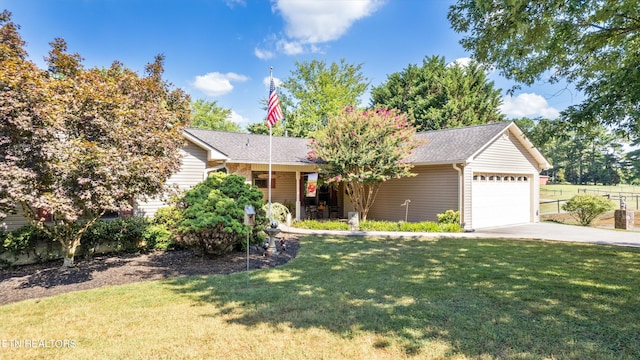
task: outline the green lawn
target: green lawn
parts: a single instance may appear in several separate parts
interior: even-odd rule
[[[334,237],[308,237],[303,239],[298,257],[280,268],[250,272],[249,286],[246,273],[221,276],[195,277],[111,287],[0,306],[0,340],[18,339],[74,340],[75,348],[43,349],[0,347],[0,358],[153,359],[208,358],[247,359],[392,359],[413,357],[423,359],[633,359],[640,353],[640,249],[532,241],[445,239],[409,239]]]

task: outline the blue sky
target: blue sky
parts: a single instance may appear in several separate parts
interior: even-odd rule
[[[70,52],[78,52],[84,59],[85,67],[108,67],[115,59],[143,74],[144,65],[161,53],[165,55],[165,79],[185,90],[195,99],[216,100],[220,106],[232,109],[232,119],[242,126],[264,120],[266,114],[260,102],[267,98],[269,69],[273,67],[274,79],[285,79],[294,70],[296,61],[324,60],[328,64],[344,59],[351,64],[362,64],[362,72],[374,87],[384,82],[389,74],[401,71],[410,64],[420,64],[425,56],[444,56],[447,62],[470,57],[458,42],[462,35],[453,32],[446,17],[448,8],[454,1],[441,0],[156,0],[0,0],[1,7],[13,12],[13,21],[21,26],[20,34],[27,43],[29,58],[42,68],[49,49],[48,43],[57,37],[65,38]],[[541,84],[517,91],[513,98],[505,96],[502,110],[508,117],[539,116],[555,118],[561,110],[581,100],[580,94],[562,84]],[[493,72],[488,75],[504,93],[514,84]],[[368,92],[361,105],[369,105]]]

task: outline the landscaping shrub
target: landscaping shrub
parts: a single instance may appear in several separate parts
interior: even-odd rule
[[[81,239],[81,245],[79,249],[79,253],[89,256],[95,253],[100,246],[109,247],[112,251],[119,252],[136,252],[142,250],[149,250],[153,248],[146,246],[143,242],[143,233],[149,225],[149,221],[146,218],[137,216],[132,216],[105,220],[100,220],[95,222],[83,235]]]
[[[458,224],[441,224],[427,221],[418,223],[402,222],[376,221],[370,220],[360,223],[360,230],[365,231],[395,231],[418,232],[461,232],[463,228]],[[327,221],[305,220],[294,223],[294,227],[307,229],[322,230],[349,230],[349,226],[346,222],[334,221]]]
[[[227,174],[216,172],[184,194],[183,198],[179,200],[178,206],[181,218],[177,228],[178,234],[176,241],[180,244],[198,249],[207,255],[222,255],[243,247],[249,234],[253,244],[259,242],[264,238],[258,235],[266,225],[267,220],[262,209],[262,192],[246,183],[243,177],[233,174]],[[252,205],[256,211],[256,226],[252,228],[244,225],[244,209],[245,205]]]
[[[168,230],[172,231],[176,230],[181,220],[181,212],[177,207],[173,206],[167,207],[162,207],[157,210],[151,223],[154,224],[160,224],[165,225]]]
[[[152,224],[146,218],[135,216],[105,220],[98,220],[82,235],[81,244],[75,254],[91,258],[97,251],[104,252],[136,252],[157,249],[164,250],[172,247],[175,237],[165,224]],[[31,225],[27,225],[0,236],[0,254],[5,260],[0,260],[0,266],[9,266],[13,261],[6,260],[8,253],[16,261],[20,256],[26,255],[38,262],[51,260],[59,257],[59,243],[38,228]]]
[[[45,233],[36,227],[31,225],[27,225],[9,232],[0,236],[0,255],[8,254],[16,260],[23,255],[34,255],[38,261],[42,261],[50,259],[53,255],[52,254],[53,245],[55,244],[54,240]],[[2,267],[10,265],[11,261],[2,261]],[[38,245],[44,247],[38,251]]]
[[[440,232],[441,229],[438,223],[432,222],[422,222],[416,223],[404,222],[399,224],[400,231],[411,232]]]
[[[349,226],[346,222],[334,221],[326,221],[322,222],[315,220],[304,220],[302,221],[298,221],[294,223],[294,227],[305,229],[324,230],[349,230]]]
[[[142,235],[143,244],[146,249],[166,250],[170,248],[174,245],[175,240],[175,236],[168,228],[166,224],[150,224],[143,230]]]
[[[395,222],[381,221],[368,220],[359,223],[359,229],[362,231],[399,231],[399,223]]]
[[[608,211],[613,210],[615,206],[613,204],[610,200],[602,196],[593,194],[580,194],[574,196],[562,205],[562,209],[566,211],[578,221],[581,225],[586,226],[590,225],[598,216]]]
[[[436,215],[438,220],[438,223],[443,224],[460,224],[460,212],[458,211],[450,210],[446,210],[445,213],[439,214]]]
[[[440,228],[439,232],[444,232],[451,233],[458,232],[462,232],[463,230],[460,224],[456,223],[452,223],[450,224],[438,224]]]
[[[290,213],[289,209],[284,205],[276,202],[272,202],[271,207],[272,218],[279,223],[286,223],[287,218]],[[268,215],[268,204],[264,204],[262,208],[264,212]]]

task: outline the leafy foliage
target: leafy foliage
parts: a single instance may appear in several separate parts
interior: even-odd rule
[[[462,230],[459,224],[441,224],[427,221],[415,223],[405,222],[373,221],[369,220],[360,223],[360,231],[382,231],[425,232],[461,232]],[[349,230],[349,226],[346,222],[334,221],[303,220],[295,223],[294,226],[298,228],[321,230],[340,230],[345,231]]]
[[[0,116],[0,197],[0,218],[19,206],[32,223],[61,243],[65,251],[65,266],[72,266],[75,249],[79,246],[82,234],[107,211],[130,210],[133,197],[149,197],[162,192],[168,178],[179,169],[181,157],[179,151],[183,144],[182,129],[189,120],[189,97],[181,90],[174,90],[161,78],[164,58],[160,56],[146,66],[146,74],[142,77],[116,61],[108,68],[83,69],[80,55],[67,53],[67,43],[59,38],[50,43],[52,48],[47,59],[48,68],[45,72],[26,59],[23,42],[17,32],[18,27],[10,22],[10,13],[5,11],[0,18]],[[41,213],[49,213],[54,221],[44,222]]]
[[[346,63],[345,59],[341,59],[339,63],[332,62],[329,66],[323,60],[313,60],[309,62],[296,62],[296,67],[280,86],[283,91],[278,93],[284,115],[285,121],[278,122],[272,129],[274,135],[284,135],[286,130],[288,135],[296,137],[313,137],[314,132],[326,125],[329,118],[340,114],[345,107],[358,105],[360,96],[364,95],[369,83],[361,72],[362,64],[354,65]],[[249,132],[263,134],[270,133],[264,121],[248,127]]]
[[[594,194],[580,194],[574,196],[562,205],[562,209],[570,213],[581,225],[586,226],[590,225],[598,216],[608,211],[613,210],[615,206],[611,202],[610,200],[602,196]]]
[[[588,183],[610,185],[615,185],[622,182],[632,182],[638,168],[632,161],[632,154],[625,155],[621,138],[615,133],[601,125],[584,122],[576,124],[568,124],[562,120],[532,119],[523,118],[515,121],[533,143],[554,166],[546,172],[556,182],[569,182],[573,184],[584,184]]]
[[[637,40],[640,34],[640,3],[636,0],[605,0],[568,1],[562,0],[526,1],[460,0],[450,8],[448,17],[454,30],[466,34],[461,42],[464,48],[472,53],[474,58],[483,63],[492,65],[499,69],[501,75],[527,85],[543,80],[553,83],[565,79],[575,84],[577,88],[586,94],[586,99],[579,105],[570,108],[566,115],[571,119],[579,121],[587,120],[614,126],[620,130],[636,135],[640,133],[640,73],[637,66],[640,61],[640,44]]]
[[[276,202],[272,202],[271,207],[271,211],[273,220],[275,220],[280,223],[286,223],[287,218],[290,214],[290,210],[284,205],[280,203]],[[263,204],[262,208],[265,214],[268,214],[268,204]]]
[[[162,224],[151,224],[147,218],[133,216],[120,218],[95,221],[82,235],[81,244],[76,251],[76,255],[91,256],[98,252],[102,253],[117,252],[135,252],[153,250],[167,250],[173,243],[174,235]],[[27,225],[0,236],[0,255],[11,254],[16,260],[20,256],[25,255],[37,261],[45,261],[60,258],[60,244],[48,234],[37,226]]]
[[[167,250],[173,246],[175,242],[175,236],[172,231],[169,230],[166,225],[162,224],[150,224],[142,231],[142,241],[141,245],[148,249]]]
[[[239,175],[216,172],[211,174],[208,178],[185,193],[178,206],[181,212],[181,219],[177,228],[179,236],[177,242],[183,245],[200,249],[204,254],[216,256],[225,254],[242,246],[250,233],[255,243],[259,240],[258,232],[266,225],[267,220],[262,209],[262,191],[245,183],[245,179]],[[252,205],[256,211],[256,226],[252,228],[244,225],[244,209],[245,205]]]
[[[368,212],[374,201],[381,183],[390,179],[412,176],[410,161],[411,151],[420,145],[415,138],[415,129],[405,115],[396,110],[388,110],[380,108],[369,110],[359,110],[349,107],[340,115],[331,117],[324,128],[316,132],[316,139],[311,142],[309,157],[316,162],[329,183],[344,183],[346,191],[356,211],[360,212],[361,218],[366,221]]]
[[[446,210],[445,212],[441,214],[437,214],[438,223],[441,224],[460,224],[460,212],[458,211],[450,210]]]
[[[223,131],[230,132],[240,132],[241,129],[239,125],[230,120],[231,113],[231,109],[224,108],[217,105],[217,101],[207,101],[203,99],[199,99],[191,102],[191,127],[199,129]]]
[[[147,244],[143,242],[143,235],[149,225],[149,221],[145,217],[132,216],[105,220],[99,220],[92,224],[83,235],[81,239],[80,253],[90,255],[94,253],[100,247],[105,246],[116,252],[136,252],[142,250],[149,250],[154,248],[154,244]]]
[[[498,109],[501,102],[500,90],[494,88],[494,84],[486,78],[485,68],[473,62],[465,66],[454,64],[447,65],[443,57],[434,56],[423,60],[422,66],[411,64],[402,71],[389,75],[386,82],[372,89],[372,104],[385,107],[398,109],[403,112],[409,114],[409,119],[414,122],[419,131],[435,130],[460,127],[501,121],[505,118]]]
[[[349,226],[346,222],[342,221],[329,221],[307,220],[303,220],[301,221],[296,221],[293,226],[297,228],[319,230],[340,230],[345,231],[349,230]]]
[[[41,230],[36,227],[31,225],[27,225],[9,232],[1,236],[0,237],[1,246],[0,249],[0,255],[7,253],[12,255],[14,259],[18,259],[19,256],[24,255],[34,255],[40,259],[38,260],[44,260],[48,259],[48,255],[53,239]],[[44,256],[42,254],[38,254],[36,247],[40,244],[44,245],[46,249]]]

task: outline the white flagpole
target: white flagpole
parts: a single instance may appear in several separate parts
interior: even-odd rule
[[[271,195],[272,173],[272,126],[269,126],[269,155],[268,178],[268,213],[269,223],[273,222],[272,221],[271,202]],[[270,85],[272,80],[272,67],[270,67]]]

